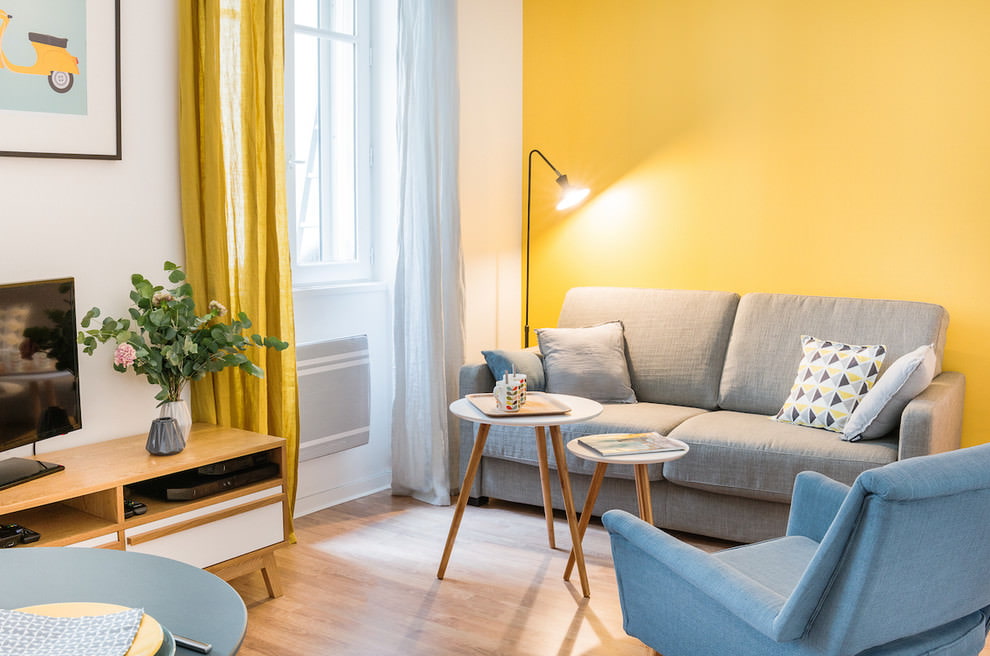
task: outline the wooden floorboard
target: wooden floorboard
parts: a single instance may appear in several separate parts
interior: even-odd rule
[[[444,581],[435,578],[453,508],[433,506],[383,492],[296,519],[297,544],[276,552],[285,595],[268,600],[261,574],[251,574],[231,581],[249,607],[248,635],[238,656],[441,656],[445,655],[554,656],[648,656],[652,651],[624,633],[606,532],[598,522],[590,525],[584,542],[592,598],[583,599],[576,571],[569,583],[561,579],[568,555],[569,535],[562,515],[555,520],[558,549],[548,549],[545,521],[541,509],[494,501],[487,507],[467,507]],[[727,543],[690,536],[681,537],[706,550],[722,549]]]

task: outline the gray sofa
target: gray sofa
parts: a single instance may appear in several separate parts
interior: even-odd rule
[[[741,296],[729,292],[592,287],[569,290],[557,326],[582,327],[618,320],[622,322],[630,380],[638,402],[629,404],[605,404],[604,412],[591,422],[562,426],[565,441],[593,433],[655,431],[686,441],[692,449],[684,458],[650,468],[654,523],[665,528],[743,542],[784,535],[794,478],[802,470],[814,470],[850,485],[862,471],[900,459],[959,448],[965,380],[961,373],[941,371],[949,315],[942,306],[917,302],[754,293]],[[898,427],[882,438],[855,442],[843,441],[840,433],[770,420],[788,396],[801,358],[800,336],[805,334],[852,344],[883,344],[888,349],[880,376],[898,358],[924,344],[935,345],[935,379],[904,408]],[[533,429],[492,426],[471,496],[542,505]],[[595,509],[596,516],[613,507],[637,512],[632,467],[609,466]],[[495,380],[484,362],[461,367],[460,394],[490,392]],[[577,505],[582,503],[594,464],[567,454]],[[459,444],[461,477],[473,445],[475,426],[462,421]],[[554,507],[563,508],[558,489],[554,487]]]

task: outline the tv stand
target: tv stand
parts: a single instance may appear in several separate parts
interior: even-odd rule
[[[147,434],[138,435],[42,454],[65,468],[61,473],[0,490],[0,524],[17,524],[29,527],[42,535],[39,541],[14,547],[53,546],[95,547],[142,552],[165,556],[201,567],[227,579],[260,569],[272,598],[282,594],[273,552],[288,544],[288,507],[284,475],[285,439],[208,424],[194,424],[185,450],[173,456],[151,456],[145,449]],[[277,465],[267,478],[191,500],[173,501],[141,493],[140,484],[166,475],[215,469],[221,463],[244,457],[262,457]],[[125,498],[145,504],[145,513],[125,516]]]
[[[0,461],[0,490],[4,489],[64,470],[64,466],[58,464],[31,459],[11,457]]]

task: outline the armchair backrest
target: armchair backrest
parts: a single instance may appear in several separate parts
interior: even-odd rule
[[[849,492],[808,569],[773,624],[779,639],[791,639],[802,636],[825,653],[852,653],[946,624],[990,605],[990,444],[905,460],[862,473]]]

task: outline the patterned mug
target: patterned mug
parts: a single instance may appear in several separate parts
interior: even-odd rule
[[[504,412],[518,412],[525,401],[525,375],[522,381],[517,380],[518,375],[507,375],[506,377],[498,381],[493,391],[497,409]],[[509,379],[510,377],[514,379],[510,383]]]

